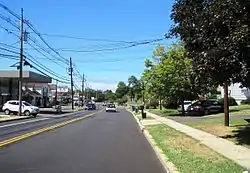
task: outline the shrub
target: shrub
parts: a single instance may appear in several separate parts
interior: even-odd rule
[[[234,106],[238,105],[236,101],[233,97],[229,97],[229,106]],[[224,98],[221,98],[220,100],[219,98],[219,102],[222,104],[224,104]]]
[[[179,106],[180,105],[176,102],[172,101],[163,101],[162,104],[163,107],[169,109],[177,109]]]
[[[126,96],[125,96],[122,98],[117,100],[119,106],[120,105],[124,105],[128,100]]]
[[[244,105],[249,104],[250,104],[250,99],[246,99],[248,100],[243,100],[242,99],[241,104],[246,104]]]
[[[153,100],[149,100],[151,101],[146,104],[146,109],[151,109],[149,108],[156,109],[159,105],[159,103],[157,99],[151,99]]]

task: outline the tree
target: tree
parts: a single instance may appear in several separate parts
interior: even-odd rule
[[[250,59],[250,49],[249,45],[250,37],[249,27],[250,3],[242,0],[199,0],[201,1],[193,0],[177,0],[173,7],[171,17],[175,23],[170,32],[171,35],[180,37],[182,41],[184,41],[188,56],[192,59],[192,65],[195,73],[200,81],[203,81],[203,83],[221,85],[225,85],[225,91],[227,91],[227,86],[232,83],[239,82],[245,86],[249,86],[250,77],[249,73]],[[228,109],[228,100],[225,100],[225,125],[229,126]],[[225,93],[226,99],[229,94]]]
[[[119,82],[117,86],[116,93],[115,91],[117,98],[121,99],[122,98],[127,94],[128,90],[128,89],[127,85],[123,82]]]
[[[178,42],[179,43],[173,44],[167,49],[166,53],[162,58],[160,66],[162,75],[166,77],[163,78],[165,84],[167,84],[167,88],[168,92],[166,93],[167,97],[171,100],[175,100],[176,102],[180,102],[182,105],[182,112],[184,115],[184,100],[192,100],[198,97],[197,92],[199,91],[195,87],[192,82],[192,72],[191,59],[185,55],[185,50],[182,43]]]
[[[107,90],[104,92],[106,100],[110,101],[111,102],[115,102],[116,101],[116,97],[115,92],[114,94],[112,90]]]
[[[139,80],[134,76],[130,76],[128,79],[128,95],[130,96],[131,100],[134,99],[139,100],[141,97],[141,84]]]

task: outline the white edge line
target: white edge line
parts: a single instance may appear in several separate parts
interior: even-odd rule
[[[48,118],[43,118],[39,119],[27,121],[16,123],[8,124],[0,126],[0,128],[2,128],[14,126],[22,124],[25,124],[35,122],[50,119]]]
[[[127,111],[131,113],[136,120],[138,124],[141,129],[143,134],[147,140],[151,147],[155,153],[158,159],[162,165],[166,173],[179,173],[176,168],[174,164],[173,163],[168,161],[169,160],[158,146],[157,146],[155,141],[148,131],[145,127],[140,121],[136,115],[132,112],[130,110],[126,109]]]

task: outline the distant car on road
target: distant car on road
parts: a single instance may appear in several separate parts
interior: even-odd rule
[[[8,115],[12,113],[17,115],[19,111],[19,101],[15,100],[9,100],[11,101],[7,101],[4,105],[2,109],[6,115]],[[36,116],[39,112],[39,108],[30,104],[30,103],[23,101],[22,102],[22,114],[25,114],[23,115],[28,116],[33,115],[35,118]]]
[[[188,110],[187,108],[188,115],[208,115],[214,113],[223,113],[224,111],[224,105],[219,102],[215,100],[205,100],[203,101],[199,101],[195,102],[189,106],[188,105]]]
[[[117,112],[117,110],[115,104],[108,104],[106,108],[105,107],[106,112]]]
[[[85,109],[88,110],[96,110],[96,105],[93,103],[89,102],[88,104],[87,102]]]

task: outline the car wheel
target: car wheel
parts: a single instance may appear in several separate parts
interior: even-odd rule
[[[34,117],[38,116],[36,115],[38,114],[33,114]]]
[[[11,112],[7,109],[4,111],[5,115],[9,115],[10,113]]]
[[[26,110],[24,113],[25,116],[30,116],[30,111]]]

